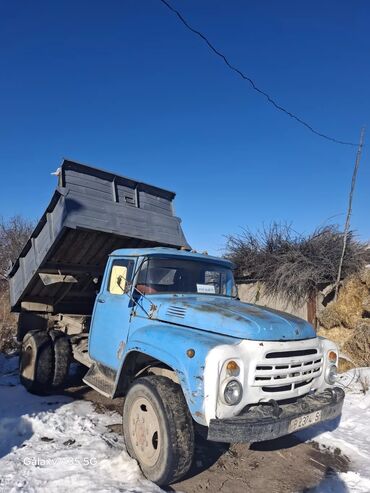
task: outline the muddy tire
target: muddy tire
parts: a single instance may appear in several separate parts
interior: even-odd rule
[[[52,340],[53,347],[54,367],[54,371],[53,378],[51,384],[52,389],[56,390],[64,386],[69,373],[69,369],[72,357],[72,352],[70,342],[68,338],[62,332],[55,330],[50,331],[50,336]]]
[[[54,375],[53,353],[52,342],[46,331],[31,331],[26,334],[22,342],[19,365],[20,367],[20,381],[29,392],[39,394],[44,394],[49,392]]]
[[[194,432],[192,419],[180,386],[164,376],[147,376],[137,379],[132,385],[125,399],[123,411],[123,431],[127,450],[130,455],[137,460],[145,476],[150,480],[160,486],[168,485],[178,480],[186,474],[191,465],[194,453]]]

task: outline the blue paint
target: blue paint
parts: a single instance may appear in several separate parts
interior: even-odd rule
[[[159,306],[156,318],[165,321],[242,339],[269,341],[299,340],[317,337],[314,328],[304,320],[289,314],[251,304],[244,303],[228,297],[203,295],[169,295],[164,294],[148,296],[149,300]],[[182,319],[166,313],[169,306],[181,307],[186,310],[186,315]]]
[[[207,353],[216,346],[237,344],[245,339],[263,341],[286,341],[307,339],[316,337],[314,329],[305,321],[284,313],[241,302],[231,297],[206,294],[173,294],[167,293],[141,296],[132,288],[126,293],[113,295],[108,292],[108,285],[112,263],[120,259],[131,259],[136,263],[133,272],[137,272],[139,267],[146,257],[156,256],[207,261],[231,268],[232,264],[226,260],[194,253],[165,248],[151,248],[153,249],[117,250],[110,256],[94,308],[89,340],[89,355],[93,360],[111,368],[116,371],[116,386],[120,377],[121,370],[128,355],[133,351],[144,353],[166,364],[176,372],[191,413],[198,422],[203,422],[204,389],[203,374]],[[190,348],[195,350],[195,356],[190,359],[185,352]],[[176,308],[182,310],[181,316],[176,315]]]
[[[130,335],[123,360],[132,351],[140,351],[161,361],[176,371],[190,411],[194,418],[199,422],[203,411],[204,392],[203,381],[203,372],[205,360],[209,351],[216,346],[223,344],[238,344],[240,340],[216,334],[212,334],[192,329],[179,327],[157,321],[149,321],[141,316],[133,317],[130,329]],[[186,355],[186,351],[191,348],[195,351],[194,357],[190,358]],[[118,371],[117,382],[119,377]]]
[[[217,263],[230,268],[234,268],[234,264],[230,261],[226,259],[218,257],[191,252],[183,250],[177,250],[173,248],[159,247],[154,248],[138,249],[119,249],[112,252],[111,256],[118,257],[141,257],[145,255],[147,257],[153,257],[157,256],[162,257],[198,259],[202,261],[208,261],[213,263]]]
[[[100,291],[97,296],[94,307],[89,338],[89,354],[92,359],[99,362],[112,369],[117,371],[121,365],[123,350],[128,337],[129,331],[131,313],[134,305],[130,297],[125,294],[119,295],[109,293],[108,286],[111,268],[114,257],[110,257],[107,264]],[[128,258],[132,261],[137,260],[127,257],[120,256],[121,259]]]

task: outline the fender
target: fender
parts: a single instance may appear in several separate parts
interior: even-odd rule
[[[204,389],[204,371],[206,357],[210,350],[217,346],[225,344],[238,344],[240,339],[214,334],[206,333],[202,331],[185,327],[181,327],[152,320],[149,324],[142,325],[142,317],[137,317],[132,324],[127,344],[122,354],[122,361],[116,379],[115,386],[117,386],[126,361],[130,353],[134,351],[143,353],[164,363],[175,371],[182,389],[190,412],[194,420],[200,424],[206,425],[204,410],[204,397],[207,389]],[[186,354],[189,349],[195,350],[193,358]]]

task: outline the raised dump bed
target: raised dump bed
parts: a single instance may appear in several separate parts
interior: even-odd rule
[[[175,193],[69,160],[64,160],[61,166],[57,186],[50,203],[9,274],[11,305],[13,311],[21,311],[81,314],[90,314],[108,255],[114,250],[120,248],[135,248],[157,246],[168,246],[178,248],[189,248],[181,227],[181,220],[174,215],[173,204]]]

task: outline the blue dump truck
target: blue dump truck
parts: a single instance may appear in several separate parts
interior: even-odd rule
[[[233,264],[227,260],[191,252],[182,230],[180,219],[175,216],[173,206],[174,193],[88,166],[65,160],[59,170],[58,185],[47,209],[9,274],[12,310],[19,313],[18,337],[22,344],[20,359],[20,379],[29,392],[42,393],[57,392],[65,383],[71,362],[76,361],[86,366],[85,383],[108,398],[123,397],[123,433],[128,453],[138,461],[145,476],[159,485],[165,485],[180,479],[188,471],[193,459],[195,432],[203,433],[208,440],[222,442],[255,442],[273,439],[340,415],[344,397],[344,391],[336,385],[338,351],[334,343],[317,336],[312,325],[288,314],[240,302],[233,276]]]

